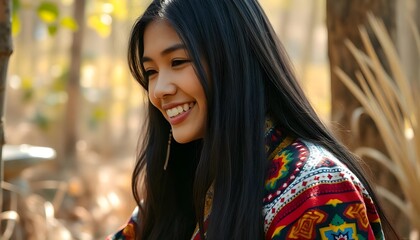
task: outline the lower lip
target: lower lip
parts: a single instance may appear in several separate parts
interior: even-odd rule
[[[190,113],[191,111],[195,106],[195,105],[186,112],[184,112],[180,114],[175,117],[169,118],[169,121],[171,125],[175,125],[180,123],[186,119]]]

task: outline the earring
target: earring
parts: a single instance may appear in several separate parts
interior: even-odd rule
[[[170,130],[169,133],[169,137],[168,141],[167,150],[165,162],[164,167],[164,171],[166,171],[169,159],[170,153],[170,148],[172,136],[172,130]]]

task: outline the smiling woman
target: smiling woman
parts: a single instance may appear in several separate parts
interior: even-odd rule
[[[193,65],[181,40],[178,35],[166,20],[158,20],[151,23],[146,27],[144,35],[144,53],[142,59],[143,68],[148,79],[148,92],[150,101],[156,108],[160,110],[165,119],[170,123],[174,139],[179,143],[186,143],[203,138],[207,114],[206,99],[203,88],[194,69]]]
[[[148,93],[149,98],[147,122],[147,130],[133,175],[132,190],[138,206],[128,224],[109,239],[203,239],[213,240],[236,239],[385,239],[398,239],[384,216],[357,158],[344,147],[321,122],[303,93],[291,69],[288,58],[257,0],[155,0],[134,25],[130,38],[128,56],[130,70],[136,79]]]

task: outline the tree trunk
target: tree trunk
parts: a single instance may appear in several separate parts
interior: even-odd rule
[[[396,1],[390,0],[327,0],[328,53],[330,61],[331,73],[331,119],[333,123],[338,123],[339,127],[334,129],[337,135],[349,148],[353,150],[361,146],[373,147],[387,154],[386,149],[381,139],[378,139],[379,134],[372,120],[367,117],[362,117],[359,130],[360,134],[358,137],[352,135],[350,123],[354,110],[360,106],[359,103],[337,77],[334,72],[334,68],[338,66],[353,79],[355,79],[355,72],[360,68],[352,55],[343,42],[348,39],[354,43],[357,48],[364,49],[361,40],[359,29],[360,26],[364,26],[369,30],[367,16],[369,12],[383,20],[385,25],[392,38],[395,40],[396,32]],[[398,195],[402,196],[400,188],[396,180],[391,173],[381,166],[366,158],[366,161],[372,170],[374,178],[374,182],[391,190]],[[406,223],[408,220],[394,206],[384,201],[384,208],[398,233],[408,233],[408,228]],[[380,59],[385,59],[383,53],[375,37],[372,41]]]
[[[332,114],[331,119],[334,122],[339,123],[342,129],[338,129],[337,133],[349,148],[354,148],[362,145],[366,142],[372,142],[376,143],[376,135],[374,139],[361,140],[364,142],[354,141],[349,136],[350,123],[351,115],[354,109],[361,105],[358,102],[342,83],[334,73],[333,68],[337,66],[349,75],[355,79],[355,72],[359,67],[352,55],[343,42],[348,39],[354,43],[356,47],[363,49],[359,29],[360,26],[367,26],[367,15],[370,11],[376,16],[382,18],[389,31],[391,36],[395,36],[396,29],[394,0],[343,0],[339,1],[331,0],[327,0],[327,17],[328,39],[328,51],[331,69],[331,91],[332,103],[331,110]],[[381,51],[376,43],[377,52],[381,55]],[[364,138],[370,138],[368,134],[360,137]],[[365,132],[361,131],[362,135]]]
[[[0,0],[0,185],[3,180],[3,175],[4,167],[2,157],[2,148],[5,142],[4,137],[4,126],[3,121],[4,105],[6,86],[6,82],[8,63],[13,50],[12,44],[11,29],[11,0]],[[0,186],[0,213],[2,212],[3,206],[3,196],[2,187]],[[0,222],[0,229],[2,229],[1,226]]]
[[[420,87],[420,84],[417,80],[420,75],[420,71],[419,67],[420,57],[418,54],[418,52],[413,50],[413,46],[415,46],[415,40],[412,31],[411,26],[407,23],[409,17],[417,24],[417,30],[420,31],[420,3],[414,3],[414,6],[410,6],[407,1],[399,1],[397,5],[397,44],[403,69],[409,79],[413,82],[413,86]]]
[[[64,133],[64,156],[59,157],[60,165],[66,169],[72,168],[76,166],[76,145],[78,138],[78,123],[78,107],[81,103],[80,98],[81,98],[80,89],[80,73],[82,57],[82,48],[84,31],[85,15],[85,10],[86,0],[76,0],[74,7],[74,17],[79,27],[77,31],[73,33],[73,42],[71,48],[71,59],[67,89],[68,99],[66,107]]]

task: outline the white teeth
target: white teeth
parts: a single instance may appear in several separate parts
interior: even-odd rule
[[[176,106],[176,107],[166,110],[167,115],[171,118],[176,116],[182,113],[187,111],[194,106],[194,103],[184,103],[186,104]]]
[[[173,108],[172,111],[173,116],[175,116],[179,114],[178,110],[176,109],[178,108]]]
[[[182,113],[183,111],[183,107],[181,106],[177,106],[178,113]]]
[[[190,108],[188,104],[186,102],[183,106],[183,110],[186,111]]]

